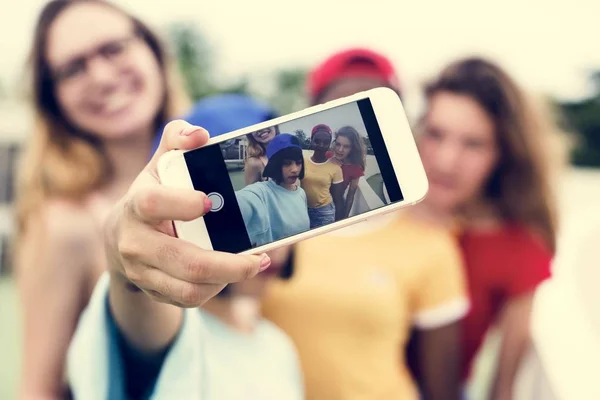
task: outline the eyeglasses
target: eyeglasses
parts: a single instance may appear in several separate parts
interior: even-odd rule
[[[96,57],[100,57],[105,60],[113,64],[117,65],[126,60],[130,52],[131,46],[138,37],[137,35],[131,35],[127,37],[109,41],[91,51],[72,60],[64,65],[54,69],[52,74],[52,78],[56,84],[79,81],[85,77],[88,71],[88,65],[90,61]]]

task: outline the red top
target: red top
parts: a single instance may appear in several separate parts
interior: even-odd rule
[[[344,186],[348,185],[352,180],[357,179],[363,176],[364,176],[364,172],[360,167],[359,165],[355,164],[343,164],[341,167],[343,174]]]
[[[355,179],[359,179],[361,177],[365,174],[363,169],[359,165],[355,164],[342,164],[341,167],[343,175],[343,181],[344,187],[347,187],[350,182]],[[333,157],[333,152],[331,151],[326,152],[326,156],[328,159]]]
[[[510,299],[533,290],[540,283],[550,276],[550,265],[553,255],[544,243],[524,227],[514,224],[493,232],[464,232],[460,239],[464,259],[471,302],[471,309],[464,322],[463,329],[463,344],[464,358],[463,379],[467,379],[471,370],[473,359],[480,347],[489,328],[495,321],[504,304]]]

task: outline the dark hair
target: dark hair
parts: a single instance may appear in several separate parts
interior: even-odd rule
[[[469,96],[481,106],[493,122],[500,153],[499,162],[491,174],[484,190],[484,194],[505,220],[522,223],[539,233],[550,248],[555,249],[557,218],[557,211],[549,173],[549,154],[545,154],[549,145],[543,143],[555,129],[545,115],[540,115],[525,94],[506,72],[492,62],[479,58],[467,58],[453,63],[444,69],[437,78],[426,86],[425,92],[428,102],[436,93],[447,92]]]
[[[340,136],[347,138],[352,144],[352,148],[348,158],[352,164],[357,164],[364,172],[366,161],[366,147],[365,142],[360,136],[360,135],[356,129],[350,126],[344,126],[337,131],[335,135],[336,140]]]
[[[282,170],[284,162],[287,160],[291,160],[297,162],[301,162],[302,164],[301,170],[299,175],[299,179],[304,179],[305,169],[303,157],[301,149],[294,147],[288,147],[279,151],[269,159],[267,165],[272,165],[268,168],[264,168],[263,177],[272,179],[278,184],[283,181],[283,174]]]

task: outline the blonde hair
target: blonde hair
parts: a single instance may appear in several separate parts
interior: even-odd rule
[[[558,220],[556,185],[555,181],[567,159],[566,154],[565,137],[552,117],[558,114],[545,101],[536,100],[525,93],[506,72],[492,62],[479,58],[469,58],[454,62],[445,68],[438,77],[426,86],[425,94],[428,101],[438,92],[449,92],[470,96],[484,109],[494,124],[501,155],[497,165],[489,178],[484,194],[505,220],[523,224],[539,234],[551,251],[555,249]]]
[[[254,158],[252,157],[258,158],[266,155],[266,146],[260,143],[254,138],[252,133],[246,135],[248,143],[246,151],[246,158]],[[275,134],[277,135],[280,133],[279,126],[270,127],[275,129]]]
[[[22,233],[29,218],[48,198],[57,197],[79,201],[111,178],[111,167],[107,160],[100,141],[77,130],[63,115],[54,94],[53,83],[49,75],[45,58],[46,34],[56,17],[70,5],[83,2],[80,0],[55,0],[46,4],[38,19],[30,58],[35,119],[34,130],[21,157],[16,189],[17,235]],[[170,119],[179,116],[189,107],[190,103],[174,65],[169,59],[159,39],[146,25],[113,4],[100,0],[83,0],[103,4],[116,10],[131,19],[138,35],[150,48],[162,68],[166,88],[163,103],[156,118],[155,126],[157,130]]]

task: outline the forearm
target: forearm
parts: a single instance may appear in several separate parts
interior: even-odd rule
[[[343,215],[344,219],[348,217],[351,211],[353,205],[355,193],[356,193],[356,189],[351,188],[348,193],[347,198],[346,196],[345,210]]]
[[[511,300],[504,311],[500,323],[502,335],[497,367],[490,396],[492,400],[507,400],[512,399],[514,385],[521,363],[530,344],[529,316],[530,314],[532,297],[530,294],[517,299]]]
[[[459,343],[460,326],[458,322],[449,325],[431,330],[420,331],[416,334],[419,336],[417,341],[418,345],[419,365],[422,376],[422,382],[423,398],[427,400],[458,400],[462,397],[460,377],[461,353]]]
[[[109,300],[112,314],[119,329],[131,345],[140,352],[145,352],[152,354],[159,352],[165,348],[172,342],[180,328],[183,318],[183,309],[175,306],[158,302],[153,300],[143,292],[133,286],[122,276],[118,272],[113,272],[110,279]]]

